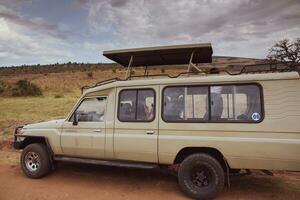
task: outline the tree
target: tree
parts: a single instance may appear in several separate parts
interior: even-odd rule
[[[273,62],[275,61],[277,62],[281,62],[286,64],[292,69],[297,69],[297,68],[300,64],[300,38],[298,38],[292,41],[288,39],[284,39],[276,43],[275,44],[269,51],[267,58]]]

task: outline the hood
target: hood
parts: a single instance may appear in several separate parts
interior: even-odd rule
[[[27,129],[34,129],[53,128],[57,128],[61,127],[63,123],[66,120],[64,119],[57,119],[59,120],[54,120],[43,122],[35,123],[26,125],[22,128]]]

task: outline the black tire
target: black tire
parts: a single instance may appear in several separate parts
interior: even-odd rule
[[[51,166],[50,155],[49,155],[45,145],[40,143],[35,143],[27,146],[26,146],[22,152],[21,157],[21,163],[22,169],[24,173],[27,177],[35,179],[40,178],[46,175],[50,172],[51,168]],[[31,163],[30,165],[30,161],[32,161]]]
[[[178,173],[178,178],[179,184],[184,193],[190,197],[196,199],[213,199],[217,194],[221,192],[224,186],[225,178],[224,172],[222,167],[218,161],[210,155],[198,153],[191,155],[184,159],[180,166]]]

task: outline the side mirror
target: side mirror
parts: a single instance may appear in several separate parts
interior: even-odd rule
[[[74,113],[73,120],[73,124],[74,126],[78,125],[78,118],[76,110]]]

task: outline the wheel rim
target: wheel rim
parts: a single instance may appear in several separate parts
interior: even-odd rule
[[[35,152],[28,152],[25,156],[25,164],[27,169],[31,172],[36,172],[40,167],[40,163],[41,163],[39,155]]]
[[[196,165],[191,171],[191,181],[195,186],[200,188],[209,187],[213,180],[213,176],[211,171],[208,167],[201,165]]]

